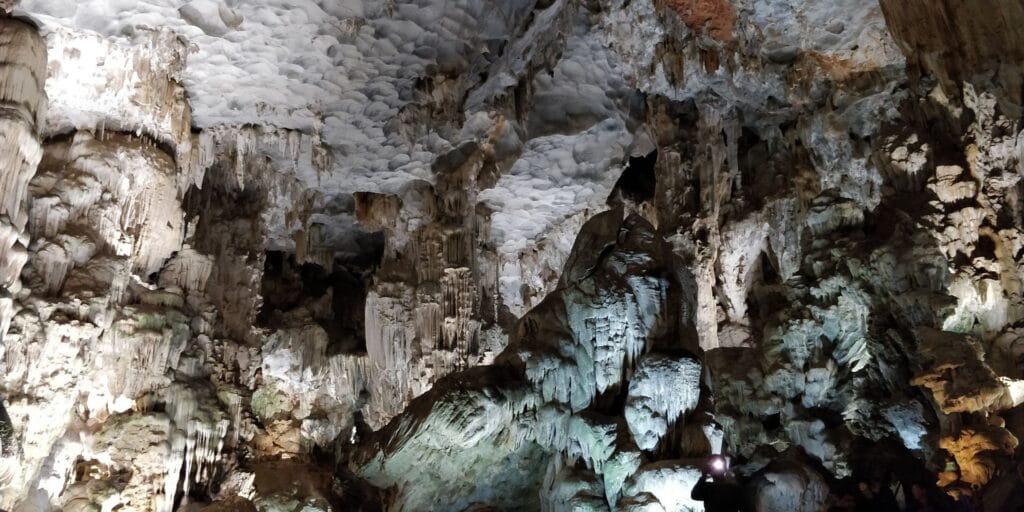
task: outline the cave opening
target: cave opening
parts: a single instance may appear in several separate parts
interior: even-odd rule
[[[976,258],[985,258],[993,261],[998,259],[997,252],[997,242],[990,236],[986,234],[981,234],[976,242],[973,257]]]
[[[329,355],[341,353],[352,354],[366,353],[365,332],[365,303],[372,275],[383,251],[373,251],[369,254],[353,258],[336,258],[329,269],[315,263],[298,263],[294,254],[272,250],[265,252],[264,272],[261,284],[262,305],[257,315],[257,325],[264,327],[278,327],[288,324],[290,318],[303,309],[326,331],[329,340],[328,351]]]

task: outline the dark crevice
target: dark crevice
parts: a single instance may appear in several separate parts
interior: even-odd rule
[[[781,413],[775,413],[765,416],[762,420],[762,426],[766,432],[770,432],[774,431],[782,426]]]
[[[656,150],[646,155],[635,157],[630,157],[627,165],[608,198],[608,204],[614,206],[626,200],[637,204],[654,199],[657,183],[656,164],[658,155]]]
[[[15,455],[14,432],[13,424],[4,404],[0,400],[0,454],[6,457]]]
[[[279,251],[267,251],[261,288],[263,303],[257,317],[257,326],[279,328],[289,323],[288,314],[298,308],[306,308],[314,319],[327,333],[329,341],[328,355],[343,353],[363,353],[366,349],[364,330],[364,318],[365,302],[369,287],[371,274],[381,256],[376,250],[376,259],[372,254],[356,259],[360,263],[372,263],[366,266],[353,265],[354,261],[336,260],[331,270],[312,263],[297,264],[294,255]]]

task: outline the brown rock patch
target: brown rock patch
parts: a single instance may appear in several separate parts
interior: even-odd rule
[[[728,0],[663,0],[663,5],[678,14],[686,25],[695,31],[704,33],[713,39],[723,42],[731,42],[735,40],[734,30],[736,21],[736,11]]]

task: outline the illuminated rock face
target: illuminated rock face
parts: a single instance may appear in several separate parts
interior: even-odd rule
[[[46,97],[41,85],[45,79],[46,53],[45,44],[32,25],[20,20],[3,18],[3,61],[8,63],[0,80],[0,101],[3,107],[3,114],[0,118],[4,157],[0,169],[0,197],[3,219],[0,223],[0,250],[0,284],[5,292],[0,307],[4,312],[0,325],[0,330],[5,332],[10,321],[11,295],[21,291],[20,273],[27,260],[28,235],[26,231],[27,220],[28,184],[42,155],[38,134],[38,126],[46,106]]]
[[[892,468],[900,480],[972,485],[988,510],[1013,510],[1024,503],[1016,455],[1023,430],[1024,243],[1021,27],[1024,13],[1015,2],[683,0],[171,1],[25,0],[0,5],[0,510],[703,510],[689,493],[710,454],[727,453],[755,511],[820,510],[837,479],[873,477],[873,468]]]

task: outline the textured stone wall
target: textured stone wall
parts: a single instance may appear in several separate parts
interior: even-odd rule
[[[1020,7],[1007,2],[682,0],[338,2],[151,1],[137,4],[27,0],[18,8],[35,21],[0,17],[0,459],[0,508],[7,510],[703,510],[688,494],[711,454],[726,453],[756,510],[820,510],[832,493],[881,466],[904,482],[937,482],[951,490],[968,489],[992,511],[1024,504],[1018,456],[1024,381],[1021,359],[1024,136],[1021,131]]]

